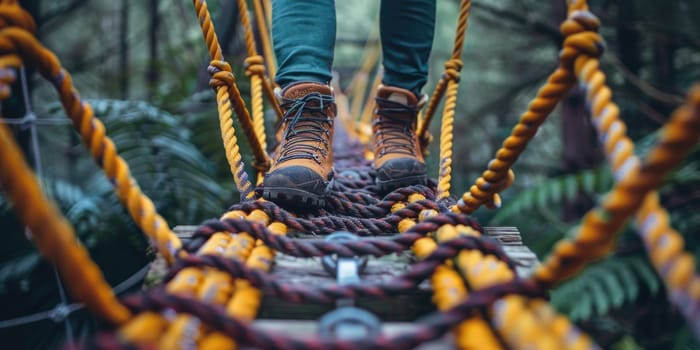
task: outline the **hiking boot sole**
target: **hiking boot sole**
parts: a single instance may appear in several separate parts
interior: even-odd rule
[[[264,187],[262,195],[264,199],[274,202],[284,207],[297,208],[299,209],[312,207],[319,208],[325,206],[325,195],[320,195],[298,189],[286,187]]]
[[[398,188],[403,187],[414,185],[425,185],[427,182],[427,175],[416,175],[414,176],[404,177],[399,179],[383,180],[376,179],[375,182],[381,192],[385,193],[390,192]]]

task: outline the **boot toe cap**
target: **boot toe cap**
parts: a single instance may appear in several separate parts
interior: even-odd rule
[[[265,175],[264,182],[264,187],[275,188],[289,188],[303,191],[318,195],[322,195],[326,192],[329,182],[320,175],[312,170],[302,166],[291,166],[279,169]]]
[[[379,167],[377,169],[377,179],[380,181],[393,181],[407,179],[420,179],[425,177],[427,171],[425,163],[421,162],[414,158],[396,158],[387,161]]]

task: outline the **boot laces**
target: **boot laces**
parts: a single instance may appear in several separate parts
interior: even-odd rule
[[[376,113],[380,117],[375,119],[374,123],[376,127],[375,138],[380,156],[390,153],[404,154],[415,157],[416,148],[415,139],[415,117],[418,111],[416,107],[410,106],[386,99],[377,97],[376,100],[378,107]]]
[[[282,99],[281,107],[286,111],[282,123],[287,125],[281,139],[285,146],[280,149],[279,162],[295,159],[310,159],[320,164],[325,160],[328,155],[330,147],[329,141],[333,120],[325,112],[328,107],[334,103],[333,97],[315,92],[298,99]],[[319,142],[323,147],[316,146]]]

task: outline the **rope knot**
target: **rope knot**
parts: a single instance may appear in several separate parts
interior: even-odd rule
[[[217,89],[222,86],[229,87],[233,86],[235,79],[231,67],[227,62],[223,61],[215,60],[216,61],[211,61],[209,67],[208,65],[207,72],[210,74],[211,78],[209,82],[209,86],[213,89]]]
[[[460,79],[460,73],[463,66],[463,63],[461,59],[450,59],[445,62],[445,70],[443,73],[443,79],[450,80],[458,82]]]
[[[262,56],[256,55],[257,56],[252,56],[245,58],[244,65],[246,69],[245,75],[249,77],[254,75],[263,76],[265,71],[264,60]]]
[[[14,27],[18,27],[33,34],[36,32],[36,24],[32,16],[25,10],[15,3],[13,4],[2,4],[0,7],[0,28]]]
[[[582,55],[597,58],[601,56],[605,47],[604,41],[598,32],[600,22],[597,17],[586,9],[571,11],[568,17],[561,25],[560,30],[565,37],[562,51],[560,53],[560,61],[564,67],[572,67],[575,59]]]

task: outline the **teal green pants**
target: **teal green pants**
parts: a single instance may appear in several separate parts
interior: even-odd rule
[[[275,53],[279,67],[275,80],[282,87],[298,82],[311,82],[328,83],[331,79],[331,71],[336,33],[336,18],[334,0],[273,0],[272,33]],[[419,94],[427,79],[429,58],[434,34],[436,6],[435,0],[382,0],[380,12],[380,31],[384,71],[383,84],[402,88]]]

